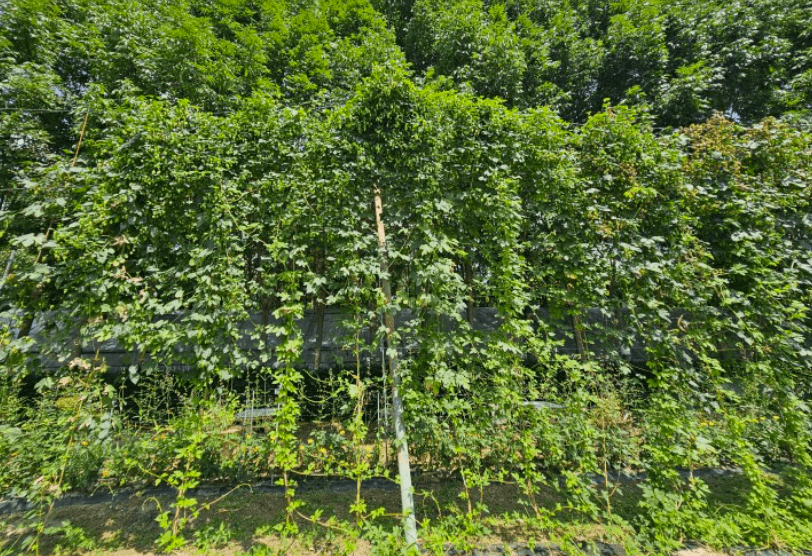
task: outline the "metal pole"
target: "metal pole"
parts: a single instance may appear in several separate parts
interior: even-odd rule
[[[381,283],[386,303],[384,307],[384,322],[386,331],[388,359],[392,378],[393,401],[395,436],[398,452],[398,467],[399,473],[405,538],[408,546],[414,546],[417,541],[416,519],[415,519],[408,448],[403,420],[403,403],[399,393],[401,384],[397,348],[391,341],[391,334],[395,329],[394,317],[391,312],[390,306],[392,300],[391,287],[388,277],[388,265],[386,255],[386,242],[384,226],[382,218],[382,204],[380,192],[377,188],[375,194],[375,213],[377,228],[378,243],[381,253]]]

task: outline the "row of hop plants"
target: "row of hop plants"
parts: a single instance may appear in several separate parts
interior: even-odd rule
[[[513,516],[505,516],[549,536],[568,530],[575,523],[598,524],[610,540],[635,543],[646,550],[675,548],[685,537],[718,545],[775,543],[804,546],[803,491],[805,479],[795,466],[783,471],[781,496],[771,482],[775,478],[750,459],[776,466],[769,453],[779,448],[786,425],[779,416],[737,416],[716,422],[704,411],[687,412],[672,400],[655,400],[642,409],[621,383],[587,370],[562,407],[515,413],[512,420],[503,419],[504,409],[489,403],[488,411],[464,417],[436,412],[435,419],[452,423],[454,428],[409,428],[413,462],[426,465],[420,472],[456,478],[461,498],[438,511],[449,523],[422,507],[418,516],[425,541],[471,543],[487,531],[489,516],[487,490],[490,485],[513,485],[518,497]],[[301,505],[294,492],[288,494],[289,519],[278,524],[279,533],[295,537],[304,521],[342,530],[343,534],[378,537],[394,525],[381,508],[367,506],[364,478],[394,476],[394,467],[384,459],[384,451],[394,452],[390,437],[378,438],[361,416],[359,401],[348,387],[339,397],[347,406],[323,424],[302,423],[289,447],[279,445],[279,430],[236,430],[233,417],[240,405],[234,396],[192,390],[158,421],[145,422],[116,410],[115,390],[98,376],[86,375],[39,386],[43,395],[22,417],[15,415],[3,430],[3,490],[36,503],[26,516],[10,521],[18,528],[6,550],[37,549],[41,534],[59,530],[46,525],[55,501],[67,492],[110,491],[168,485],[178,493],[170,502],[159,502],[157,517],[164,532],[155,541],[168,552],[190,541],[200,513],[221,500],[195,496],[193,489],[206,484],[238,486],[278,479],[288,462],[288,488],[295,489],[297,479],[327,476],[355,480],[357,487],[349,512],[355,518],[344,523],[316,508]],[[697,471],[722,465],[740,465],[748,480],[738,507],[721,508],[710,499],[711,491]],[[643,471],[647,472],[633,509],[624,495],[639,488],[623,477]],[[9,392],[4,409],[19,399]],[[679,443],[665,448],[665,438]],[[753,452],[736,452],[744,445]],[[731,441],[737,434],[747,440]],[[578,364],[568,369],[577,375]]]
[[[358,485],[349,526],[378,537],[380,511],[366,506],[361,480],[394,473],[379,462],[382,445],[363,413],[371,392],[380,386],[361,363],[387,339],[389,357],[399,350],[407,438],[414,464],[454,474],[464,487],[460,530],[480,533],[486,510],[477,494],[490,484],[509,482],[519,487],[529,517],[551,532],[567,518],[633,532],[649,550],[667,550],[692,537],[720,545],[803,545],[810,540],[809,372],[810,357],[810,181],[812,138],[801,122],[768,120],[747,129],[720,117],[667,135],[655,134],[644,111],[609,106],[575,129],[547,110],[510,111],[500,103],[415,85],[394,68],[378,70],[341,107],[311,112],[282,107],[272,96],[254,95],[229,115],[210,115],[187,104],[145,99],[126,87],[113,93],[89,89],[72,155],[21,167],[4,200],[1,236],[13,260],[3,287],[3,386],[13,392],[27,379],[38,383],[34,406],[13,395],[3,397],[3,490],[38,502],[37,521],[64,491],[101,482],[167,482],[180,493],[173,507],[161,512],[164,549],[176,548],[201,505],[187,493],[204,479],[274,476],[284,488],[287,510],[282,532],[294,535],[302,518],[324,524],[322,516],[307,514],[297,494],[298,477],[325,473],[355,479]],[[114,387],[101,381],[103,362],[81,348],[112,340],[153,364],[188,363],[194,395],[186,410],[138,428],[113,407]],[[315,374],[301,365],[305,343],[298,322],[310,306],[321,323],[326,307],[340,308],[349,327],[342,346],[352,355],[331,382],[341,433],[302,436],[307,383]],[[247,372],[264,373],[279,388],[272,432],[260,437],[226,435],[236,409],[227,384]],[[744,504],[718,512],[697,469],[735,465],[747,478]],[[618,511],[619,472],[645,473],[635,518]],[[475,307],[495,307],[500,325],[490,332],[474,326]],[[376,234],[373,198],[382,198],[388,246],[382,254]],[[387,332],[380,321],[383,309],[413,316]],[[146,365],[132,365],[126,380],[147,380]],[[267,316],[253,327],[246,347],[245,322],[258,311]],[[561,497],[554,509],[538,501],[550,489]],[[785,488],[779,490],[770,469],[784,465]],[[48,358],[65,364],[44,376],[39,365]],[[645,368],[631,365],[631,350],[645,350]],[[47,324],[35,340],[30,333],[35,316]],[[562,410],[526,405],[528,399],[562,405]],[[381,281],[391,282],[396,298],[387,303]],[[320,326],[313,351],[321,354],[324,330]],[[575,354],[560,352],[565,338],[571,339]]]

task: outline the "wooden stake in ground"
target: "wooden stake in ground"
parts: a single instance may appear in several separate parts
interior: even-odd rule
[[[403,406],[399,391],[401,386],[397,348],[391,341],[391,333],[395,331],[394,317],[391,311],[392,294],[388,274],[385,231],[382,216],[382,204],[380,191],[376,189],[374,198],[378,240],[381,256],[382,287],[386,303],[384,310],[384,323],[386,331],[388,359],[393,386],[393,400],[395,435],[398,452],[398,465],[403,513],[405,517],[404,526],[405,539],[409,546],[415,545],[417,541],[416,519],[415,519],[408,448],[403,420]]]

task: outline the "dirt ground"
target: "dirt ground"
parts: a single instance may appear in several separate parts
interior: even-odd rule
[[[179,556],[217,555],[232,556],[248,554],[262,556],[279,555],[302,556],[350,555],[368,556],[374,552],[369,543],[341,533],[322,525],[331,515],[338,520],[351,520],[348,510],[356,492],[346,486],[342,488],[304,490],[296,497],[304,502],[298,520],[301,532],[294,538],[284,538],[274,527],[284,522],[285,497],[277,493],[253,493],[246,489],[233,492],[208,509],[204,506],[215,498],[200,498],[202,512],[186,530],[188,544],[175,552]],[[151,497],[135,495],[120,502],[66,506],[53,509],[48,519],[48,526],[68,524],[43,536],[40,553],[44,556],[86,555],[113,556],[145,556],[158,554],[155,542],[162,531],[155,519],[162,510],[169,509],[173,499],[168,496]],[[415,500],[419,520],[430,516],[433,520],[449,514],[449,506],[455,503],[463,512],[467,505],[460,496],[460,485],[455,481],[438,479],[417,483]],[[484,490],[482,500],[493,515],[527,511],[527,506],[516,503],[521,497],[517,487],[510,485],[491,485]],[[381,508],[389,517],[390,529],[397,526],[396,516],[400,509],[400,496],[397,488],[365,488],[362,493],[368,509]],[[514,524],[509,528],[491,526],[492,535],[477,540],[477,546],[494,546],[511,543],[543,542],[547,539],[527,536],[534,534]],[[578,539],[614,542],[601,527],[585,527],[577,531]],[[695,548],[679,552],[676,556],[722,556],[717,552]],[[542,493],[537,501],[541,506],[552,507],[558,502],[553,494]],[[5,515],[5,541],[15,538],[10,533],[14,520]],[[311,516],[320,509],[319,525],[307,521],[304,516]],[[510,548],[503,552],[509,556]]]
[[[687,549],[676,552],[673,556],[726,556],[725,553],[715,551],[711,549],[705,548],[690,548],[692,549]]]
[[[227,497],[209,509],[203,509],[199,516],[189,528],[190,543],[175,552],[179,556],[214,554],[229,556],[247,552],[257,545],[265,545],[271,554],[289,554],[293,556],[311,556],[335,553],[345,553],[361,556],[369,555],[369,545],[358,540],[354,549],[345,545],[344,540],[327,534],[319,527],[302,520],[304,534],[295,539],[284,539],[274,532],[273,526],[284,521],[284,498],[277,494],[253,494],[247,491],[239,491]],[[41,554],[59,556],[69,554],[102,554],[112,556],[149,556],[158,554],[155,541],[162,531],[156,519],[161,509],[168,509],[172,501],[170,497],[152,498],[135,496],[123,502],[112,504],[91,504],[54,508],[47,522],[54,527],[69,521],[72,533],[61,532],[43,537]],[[310,496],[301,513],[306,515],[314,510],[316,504],[338,513],[350,503],[351,493],[331,493],[330,497],[323,495]],[[384,491],[368,491],[366,498],[370,504],[382,505],[393,513],[400,501],[393,493]],[[213,500],[201,498],[201,506]]]

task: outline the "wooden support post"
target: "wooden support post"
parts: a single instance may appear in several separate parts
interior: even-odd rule
[[[581,317],[580,313],[571,315],[572,327],[578,355],[581,360],[588,360],[588,353],[582,325]]]
[[[314,350],[314,362],[313,364],[314,372],[317,377],[320,370],[324,335],[324,323],[325,301],[323,289],[319,288],[315,298],[316,322],[316,334]],[[323,248],[319,247],[316,251],[315,258],[315,271],[318,276],[323,276],[325,272],[325,254]]]
[[[11,252],[11,253],[8,259],[2,279],[0,282],[0,292],[4,287],[8,277],[16,255],[16,250]]]
[[[399,361],[397,347],[391,340],[391,335],[395,329],[395,323],[391,308],[392,297],[390,282],[388,278],[388,268],[385,231],[382,216],[382,204],[380,191],[376,189],[374,199],[378,241],[381,254],[381,261],[380,265],[382,276],[381,282],[386,304],[384,308],[384,323],[386,331],[388,359],[392,381],[395,436],[397,447],[402,509],[404,516],[404,531],[407,545],[412,546],[417,543],[417,535],[408,448],[403,420],[403,404],[400,395],[401,380],[399,370]]]
[[[466,317],[469,324],[473,326],[474,322],[474,289],[473,282],[474,278],[473,273],[473,264],[471,260],[463,260],[464,278],[467,287],[466,312]],[[472,253],[468,255],[472,257]]]

